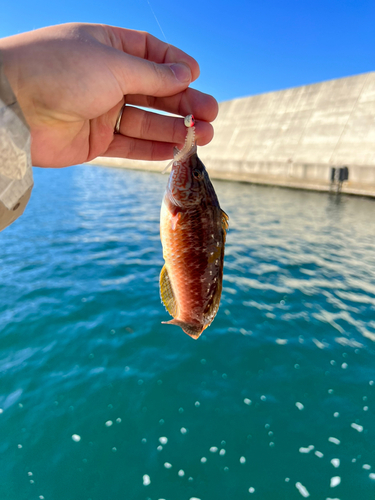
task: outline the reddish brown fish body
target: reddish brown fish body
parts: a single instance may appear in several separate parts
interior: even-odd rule
[[[161,238],[165,263],[160,276],[161,297],[168,311],[175,318],[167,323],[179,325],[187,334],[197,339],[204,329],[210,325],[218,310],[221,296],[224,258],[224,249],[228,217],[221,209],[216,194],[203,164],[199,159],[194,148],[190,155],[181,161],[173,164],[161,211]]]

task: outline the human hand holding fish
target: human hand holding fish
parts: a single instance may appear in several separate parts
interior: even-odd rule
[[[148,160],[161,160],[172,158],[174,145],[184,143],[185,129],[182,118],[157,114],[134,106],[151,108],[182,116],[193,112],[197,118],[196,133],[196,142],[201,145],[207,144],[213,137],[213,130],[210,122],[216,118],[218,107],[214,98],[189,87],[190,83],[199,77],[199,65],[192,57],[175,47],[159,40],[148,33],[103,25],[72,23],[49,27],[13,36],[0,40],[0,49],[4,63],[5,72],[30,127],[32,136],[31,151],[33,165],[45,167],[61,167],[89,161],[98,156],[104,156]],[[129,106],[125,106],[118,133],[114,133],[116,121],[125,101]]]

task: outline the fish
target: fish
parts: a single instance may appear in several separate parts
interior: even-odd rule
[[[162,301],[173,319],[162,323],[180,326],[185,333],[196,340],[212,322],[218,312],[222,289],[225,244],[229,218],[221,208],[215,191],[203,162],[199,159],[195,142],[191,141],[188,151],[176,152],[161,208],[160,223],[160,232],[165,264],[160,273],[160,293]]]

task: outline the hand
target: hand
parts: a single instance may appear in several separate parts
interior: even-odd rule
[[[114,134],[115,123],[123,103],[156,109],[183,116],[193,113],[197,121],[196,134],[198,146],[206,144],[213,138],[213,129],[209,122],[215,119],[218,108],[214,98],[188,87],[199,75],[199,66],[195,60],[177,48],[167,44],[146,33],[108,26],[73,23],[40,29],[0,40],[0,50],[3,56],[5,73],[18,100],[31,130],[32,142],[31,151],[33,164],[42,167],[61,167],[89,161],[98,156],[108,156],[148,160],[163,160],[173,157],[173,147],[184,143],[186,131],[182,119],[158,114],[126,105],[123,115],[119,134]]]

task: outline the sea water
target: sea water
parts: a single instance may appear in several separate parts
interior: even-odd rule
[[[0,236],[0,500],[175,500],[310,499],[371,500],[375,495],[375,200],[216,181],[215,186],[222,207],[230,216],[221,306],[215,321],[196,342],[176,327],[160,324],[170,318],[160,301],[158,278],[163,263],[159,232],[159,211],[167,177],[150,173],[86,166],[56,170],[35,169],[35,188],[25,214]]]

